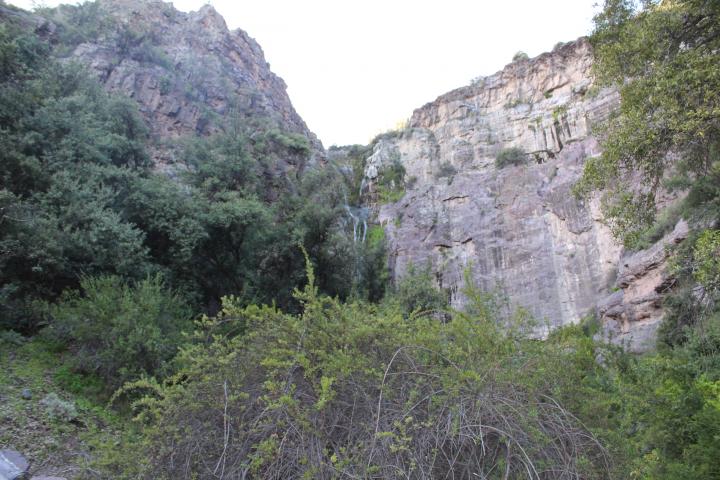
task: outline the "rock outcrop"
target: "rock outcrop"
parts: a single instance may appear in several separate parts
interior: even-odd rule
[[[286,83],[272,72],[258,43],[242,30],[229,30],[223,18],[209,4],[192,13],[178,12],[171,4],[156,0],[98,0],[95,4],[79,7],[61,6],[50,17],[57,25],[57,41],[64,41],[63,33],[72,28],[92,28],[93,22],[103,22],[98,35],[92,38],[85,37],[79,44],[71,43],[68,58],[86,65],[93,71],[108,90],[125,94],[137,101],[155,139],[153,156],[160,166],[172,162],[172,152],[165,146],[173,140],[188,135],[213,133],[233,122],[246,127],[297,134],[307,138],[311,146],[311,161],[325,155],[322,145],[294,109],[286,91]]]
[[[671,247],[680,243],[686,239],[689,233],[688,223],[681,220],[670,233],[647,249],[623,255],[620,262],[615,291],[598,303],[598,313],[603,328],[602,335],[608,340],[623,345],[629,352],[640,353],[653,347],[658,327],[663,315],[662,303],[663,297],[673,286],[674,278],[667,265]]]
[[[378,218],[388,233],[391,271],[399,277],[412,265],[431,265],[440,287],[450,289],[454,306],[463,306],[463,271],[470,267],[475,284],[484,289],[501,288],[515,305],[525,307],[548,328],[577,321],[592,311],[614,284],[622,249],[601,221],[598,201],[583,202],[575,198],[570,190],[581,174],[585,159],[599,154],[599,146],[591,134],[592,127],[606,118],[619,103],[616,91],[592,87],[591,78],[592,52],[587,39],[579,39],[533,59],[513,62],[500,72],[442,96],[414,112],[407,129],[379,140],[366,166],[366,180],[371,184],[385,163],[398,160],[406,168],[407,192],[399,202],[379,206]],[[509,148],[521,149],[524,154],[522,165],[496,166],[497,155]]]

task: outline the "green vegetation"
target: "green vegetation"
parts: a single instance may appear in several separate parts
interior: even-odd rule
[[[715,3],[698,0],[647,1],[638,9],[635,2],[620,0],[609,1],[596,22],[596,31],[592,38],[598,60],[595,65],[596,76],[601,85],[612,85],[619,89],[622,103],[619,113],[603,128],[603,155],[588,161],[582,181],[577,188],[579,193],[605,189],[605,211],[615,233],[631,245],[654,218],[656,193],[663,187],[698,185],[716,174],[720,147],[720,126],[719,105],[720,79],[717,74],[717,65],[720,58],[720,38],[717,34],[719,12]],[[637,175],[641,178],[639,189],[631,183]]]
[[[514,54],[512,59],[513,61],[514,62],[528,60],[529,58],[528,54],[522,51],[518,51],[518,52]]]
[[[313,272],[309,270],[310,285],[296,294],[304,308],[296,317],[268,307],[242,308],[228,300],[218,318],[206,318],[198,335],[216,340],[189,347],[180,354],[177,380],[161,385],[143,380],[125,388],[151,392],[135,404],[138,421],[146,435],[144,444],[135,447],[153,460],[145,478],[184,478],[186,470],[206,479],[217,465],[229,476],[253,475],[263,478],[328,478],[343,474],[364,478],[393,478],[397,475],[442,477],[468,469],[490,475],[498,470],[518,479],[529,471],[551,472],[559,468],[589,478],[606,478],[607,454],[594,437],[552,397],[573,386],[580,378],[567,374],[559,365],[583,365],[589,372],[599,368],[585,345],[589,340],[569,335],[558,337],[541,350],[537,342],[503,332],[492,316],[455,314],[444,323],[418,309],[407,317],[398,307],[347,304],[319,295],[312,282]],[[243,322],[247,332],[244,337],[218,337],[212,333],[225,328],[228,322]],[[491,312],[480,304],[475,312]]]
[[[526,104],[531,103],[527,100],[522,98],[515,98],[515,99],[508,101],[504,106],[505,109],[511,109],[517,106],[522,104]]]
[[[3,393],[3,400],[0,404],[0,416],[3,420],[0,430],[0,445],[14,448],[22,452],[35,465],[42,465],[67,472],[68,477],[83,478],[90,472],[91,453],[100,452],[98,447],[115,444],[123,435],[132,436],[126,417],[107,408],[104,401],[96,397],[97,383],[92,377],[73,373],[63,365],[68,358],[52,342],[37,338],[17,344],[0,338],[0,389]],[[22,391],[28,390],[32,398],[23,398]]]
[[[718,106],[720,83],[717,73],[720,48],[718,29],[720,11],[715,3],[693,0],[633,2],[622,0],[608,0],[596,20],[596,30],[592,38],[596,53],[595,72],[599,82],[596,88],[609,85],[620,89],[621,109],[602,129],[603,155],[589,160],[576,190],[580,195],[602,189],[604,209],[613,231],[630,248],[646,248],[670,231],[682,217],[690,223],[690,237],[672,251],[673,287],[665,299],[666,316],[659,332],[658,352],[632,362],[619,378],[619,393],[629,402],[620,419],[629,433],[626,444],[629,470],[635,478],[650,479],[717,478],[720,474],[716,459],[720,450],[720,356],[720,308],[718,292],[720,245],[717,232],[720,221],[720,118]],[[656,217],[655,197],[662,189],[684,191],[688,195]]]
[[[409,269],[396,285],[390,300],[399,304],[400,310],[408,315],[420,314],[445,313],[449,308],[449,302],[448,293],[440,291],[435,287],[430,267],[429,265],[422,269],[418,269],[415,265],[410,265]]]
[[[503,149],[499,152],[496,158],[495,164],[498,169],[508,167],[506,166],[512,165],[517,166],[526,163],[528,158],[527,154],[521,149],[517,147],[512,147]]]
[[[552,116],[553,120],[556,122],[560,121],[563,117],[567,115],[568,110],[567,105],[562,105],[553,109]]]
[[[72,291],[65,292],[56,305],[50,307],[51,324],[45,333],[62,342],[74,353],[70,364],[75,371],[98,376],[111,393],[128,381],[144,376],[161,376],[169,371],[168,362],[173,359],[184,339],[183,333],[191,331],[190,310],[183,300],[163,287],[161,279],[157,276],[142,281],[133,286],[127,285],[118,277],[102,277],[88,278],[81,281],[82,295]]]
[[[351,294],[356,261],[340,231],[339,220],[344,213],[343,178],[328,170],[309,173],[301,179],[283,178],[271,170],[278,156],[306,156],[309,152],[308,140],[276,129],[255,130],[251,137],[243,127],[209,137],[184,139],[177,147],[177,157],[188,169],[182,184],[153,172],[146,148],[147,130],[132,101],[108,94],[76,65],[55,62],[46,43],[7,24],[0,31],[0,46],[3,62],[0,74],[1,177],[0,270],[0,326],[33,333],[46,320],[36,300],[53,301],[65,290],[79,288],[81,277],[115,275],[128,282],[140,281],[150,275],[163,274],[169,287],[181,293],[195,312],[216,309],[222,296],[233,294],[248,302],[273,302],[291,308],[292,291],[303,278],[303,263],[298,244],[304,245],[315,263],[323,291],[344,298]]]
[[[395,158],[389,164],[385,165],[378,171],[377,184],[378,200],[382,203],[391,203],[399,201],[405,195],[405,175],[406,171],[399,158]]]
[[[350,148],[347,165],[306,170],[296,176],[280,171],[278,160],[301,161],[312,152],[308,140],[262,120],[243,122],[234,117],[212,136],[183,138],[175,145],[175,180],[154,172],[148,151],[148,131],[133,102],[106,92],[79,67],[55,59],[75,43],[104,30],[102,17],[92,4],[57,9],[63,20],[55,48],[8,22],[0,28],[0,445],[20,449],[36,463],[70,468],[73,478],[162,479],[259,478],[447,478],[719,479],[720,475],[720,125],[718,121],[718,7],[698,0],[643,1],[607,0],[594,34],[600,83],[621,88],[622,108],[604,129],[604,155],[589,161],[578,193],[602,189],[611,226],[631,247],[649,246],[685,218],[692,226],[687,240],[673,247],[657,351],[634,357],[599,340],[600,323],[591,315],[580,324],[557,329],[541,342],[535,335],[537,322],[500,295],[479,290],[466,275],[464,292],[438,290],[432,270],[412,267],[389,288],[384,228],[367,224],[367,211],[358,206],[366,147]],[[182,89],[152,36],[124,29],[119,40],[125,54],[168,70],[164,93]],[[399,201],[410,180],[398,158],[379,173],[380,201]],[[654,197],[660,187],[687,192],[683,200],[654,219]],[[500,151],[497,168],[526,163],[527,155],[518,148]],[[454,167],[442,163],[437,177],[453,179]],[[626,189],[633,174],[647,190]],[[450,295],[465,302],[460,310],[449,306]]]

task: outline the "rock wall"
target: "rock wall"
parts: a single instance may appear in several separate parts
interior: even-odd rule
[[[450,289],[454,306],[463,306],[463,272],[468,266],[477,285],[485,289],[501,288],[515,305],[525,307],[543,323],[542,333],[553,326],[576,322],[595,309],[597,302],[606,296],[615,283],[622,250],[602,223],[598,200],[585,203],[573,197],[570,189],[580,176],[586,158],[599,154],[599,146],[591,134],[592,127],[606,118],[619,103],[616,91],[592,87],[591,79],[592,52],[587,39],[579,39],[533,59],[513,62],[500,72],[442,96],[414,112],[407,129],[378,141],[366,165],[366,180],[371,184],[387,162],[400,161],[406,169],[407,192],[399,202],[379,206],[378,219],[385,227],[389,241],[390,267],[395,276],[402,276],[410,265],[431,265],[440,287]],[[514,147],[525,152],[525,163],[498,168],[494,162],[502,150]]]

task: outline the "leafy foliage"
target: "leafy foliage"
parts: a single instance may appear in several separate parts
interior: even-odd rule
[[[13,67],[2,79],[0,91],[0,127],[3,131],[0,141],[0,164],[2,219],[0,226],[0,295],[2,299],[3,323],[19,328],[30,328],[35,322],[30,304],[33,298],[55,298],[64,288],[76,286],[80,274],[116,273],[136,278],[149,271],[143,233],[123,219],[117,210],[117,186],[148,167],[149,160],[144,148],[147,131],[134,105],[128,100],[106,94],[76,66],[56,63],[49,59],[49,51],[36,37],[19,32],[10,25],[0,29],[0,55]]]
[[[517,147],[512,147],[503,149],[499,152],[496,158],[495,164],[497,168],[502,168],[506,167],[510,165],[520,165],[526,162],[528,157],[526,153],[521,149]]]
[[[184,341],[183,332],[191,329],[190,310],[183,300],[165,288],[158,276],[139,281],[136,285],[128,285],[118,277],[86,278],[81,283],[82,292],[67,291],[58,303],[48,308],[53,321],[48,334],[66,343],[74,352],[72,363],[75,369],[82,372],[98,375],[111,392],[129,381],[144,375],[161,375],[169,372],[168,364]]]
[[[398,201],[405,195],[405,178],[406,170],[399,158],[395,158],[388,164],[383,166],[378,172],[377,183],[378,195],[380,203],[389,203]]]
[[[317,267],[322,290],[344,298],[354,291],[373,292],[376,299],[382,287],[360,290],[354,285],[359,260],[344,235],[341,220],[344,215],[343,178],[330,171],[308,173],[297,179],[275,169],[283,156],[296,163],[309,154],[308,140],[260,124],[228,126],[227,133],[182,139],[177,146],[177,156],[186,172],[178,182],[153,172],[147,151],[148,131],[132,100],[108,94],[78,66],[53,60],[47,44],[9,24],[0,29],[1,84],[0,189],[0,294],[3,326],[30,332],[37,330],[42,319],[34,305],[36,300],[52,301],[67,289],[77,289],[82,276],[117,275],[130,282],[160,272],[173,288],[181,291],[196,310],[216,311],[221,297],[232,293],[245,302],[274,302],[290,308],[294,303],[291,293],[303,277],[303,261],[298,245],[306,246]],[[135,55],[148,37],[126,30],[124,36],[128,55]],[[372,259],[361,268],[380,270],[383,247],[375,244]],[[55,14],[81,15],[84,7],[59,8]]]
[[[211,341],[186,348],[178,359],[183,368],[174,381],[164,386],[144,381],[125,388],[149,389],[149,394],[136,404],[153,464],[142,478],[211,478],[219,472],[228,477],[255,476],[266,478],[332,478],[341,474],[367,478],[442,477],[469,471],[517,477],[543,478],[560,468],[588,478],[607,478],[609,474],[604,449],[554,397],[569,378],[558,366],[578,356],[576,340],[566,337],[542,354],[526,339],[506,336],[491,319],[458,314],[445,324],[418,313],[406,318],[396,308],[383,309],[363,304],[343,304],[319,294],[312,283],[297,295],[304,308],[298,316],[287,315],[273,308],[241,307],[228,300],[218,318],[206,318],[198,335]],[[225,338],[217,335],[228,322],[242,322],[247,330],[246,337]]]
[[[429,313],[441,313],[447,311],[449,304],[449,300],[447,292],[440,291],[436,286],[432,276],[430,265],[422,269],[419,268],[414,265],[410,265],[407,272],[399,279],[389,300],[397,303],[402,311],[409,315],[420,313],[424,314]]]
[[[640,3],[627,0],[607,0],[603,11],[596,17],[596,28],[592,38],[596,53],[595,71],[599,81],[617,87],[621,96],[620,110],[603,129],[603,154],[588,161],[578,192],[587,192],[594,189],[606,189],[605,208],[615,233],[630,245],[652,221],[655,211],[655,195],[669,176],[679,176],[693,182],[707,176],[717,163],[720,149],[720,79],[717,68],[720,53],[720,37],[717,33],[720,13],[715,2],[700,0],[649,1]]]
[[[361,243],[353,233],[366,218],[348,220],[351,205],[358,205],[366,148],[353,149],[350,179],[341,168],[309,169],[297,177],[277,169],[278,160],[299,161],[311,153],[307,139],[260,122],[234,123],[213,136],[182,139],[176,146],[178,179],[154,173],[147,152],[148,132],[132,101],[108,94],[78,66],[54,60],[49,45],[9,22],[0,26],[0,319],[0,335],[0,387],[12,386],[1,416],[14,417],[19,378],[44,395],[47,412],[0,438],[16,440],[29,424],[73,422],[87,426],[84,439],[93,451],[92,477],[114,478],[439,478],[481,476],[485,478],[718,478],[720,422],[720,233],[720,170],[718,159],[718,9],[714,2],[695,0],[644,1],[608,0],[598,19],[594,37],[600,81],[621,89],[622,109],[604,130],[605,154],[588,162],[580,191],[607,187],[606,207],[616,232],[639,247],[656,241],[682,217],[693,220],[694,231],[673,254],[674,291],[665,299],[666,315],[657,352],[634,358],[595,340],[588,324],[557,329],[543,341],[531,338],[535,325],[527,312],[469,285],[465,311],[451,311],[447,293],[436,289],[430,271],[413,268],[385,297],[387,281],[384,229],[370,225]],[[98,2],[54,10],[59,27],[55,54],[63,55],[83,40],[108,33]],[[151,34],[112,26],[122,55],[166,69],[165,95],[181,84]],[[103,399],[118,388],[113,400],[136,399],[137,431],[126,425],[122,435],[103,432],[112,414],[89,404],[87,395]],[[405,192],[405,170],[397,160],[380,173],[380,197],[392,202]],[[684,200],[652,225],[654,195],[661,187],[688,191]],[[516,148],[498,154],[498,167],[523,163],[528,156]],[[205,96],[200,65],[195,67],[189,93],[201,104]],[[618,191],[635,174],[647,189]],[[35,332],[47,322],[45,333],[29,341],[17,332]],[[190,336],[192,312],[206,311]],[[457,172],[443,164],[439,176],[450,177]],[[87,422],[91,409],[105,418]],[[297,291],[307,271],[309,286]],[[49,391],[49,377],[60,394]]]

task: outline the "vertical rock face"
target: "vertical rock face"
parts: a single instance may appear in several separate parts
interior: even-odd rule
[[[125,94],[138,102],[155,139],[166,140],[197,133],[208,134],[218,130],[223,122],[263,123],[263,127],[301,135],[308,139],[315,157],[324,155],[322,145],[294,109],[287,94],[285,83],[271,71],[259,45],[242,30],[230,31],[222,17],[209,5],[188,14],[175,10],[171,4],[155,0],[98,0],[95,10],[87,9],[85,23],[100,21],[103,25],[98,37],[74,46],[70,57],[90,66],[107,89]],[[70,7],[60,7],[57,11],[59,19],[78,14]],[[160,147],[155,153],[156,161],[163,164],[168,153]]]
[[[450,289],[454,306],[463,306],[463,271],[468,266],[477,285],[485,289],[501,288],[515,305],[525,307],[547,327],[579,321],[605,296],[615,281],[621,250],[601,221],[597,201],[585,203],[574,198],[570,190],[581,174],[585,159],[600,153],[590,128],[606,118],[619,101],[615,91],[595,89],[590,82],[591,47],[584,38],[530,60],[518,60],[496,74],[449,93],[415,111],[406,130],[378,142],[365,170],[369,182],[388,161],[400,160],[406,170],[407,192],[399,202],[380,206],[379,219],[388,232],[391,270],[400,277],[411,264],[422,266],[430,264],[441,287]],[[497,168],[496,159],[502,150],[517,147],[525,153],[523,163]]]

